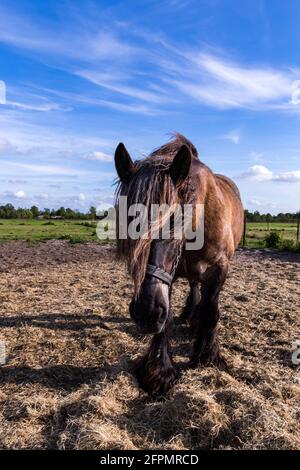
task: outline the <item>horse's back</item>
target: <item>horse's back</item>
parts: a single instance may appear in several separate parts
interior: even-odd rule
[[[225,184],[229,186],[233,192],[237,195],[240,200],[241,200],[240,192],[236,184],[228,177],[224,175],[220,174],[215,174],[217,181],[225,182]]]
[[[224,215],[224,222],[230,222],[233,245],[234,249],[236,248],[240,241],[242,235],[244,222],[244,211],[241,199],[240,192],[236,184],[228,177],[224,175],[219,174],[215,174],[215,180],[218,186],[222,193],[223,197],[223,202],[225,202],[226,208]]]

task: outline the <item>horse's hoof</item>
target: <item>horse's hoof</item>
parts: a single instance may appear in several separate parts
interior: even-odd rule
[[[148,370],[143,363],[136,365],[134,373],[137,380],[140,388],[150,395],[154,397],[165,396],[172,388],[177,380],[179,375],[174,367],[169,367],[163,370],[155,371],[152,375]]]
[[[219,354],[216,358],[214,362],[213,361],[213,365],[217,367],[219,370],[227,372],[229,371],[229,367],[227,362],[225,358],[221,355]]]

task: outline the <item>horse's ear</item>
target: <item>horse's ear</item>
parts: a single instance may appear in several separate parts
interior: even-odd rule
[[[116,149],[114,158],[115,160],[115,165],[117,173],[122,183],[126,183],[125,184],[129,183],[134,171],[134,164],[126,148],[123,143],[119,143],[119,144]]]
[[[186,145],[182,145],[178,152],[174,158],[172,163],[170,167],[170,175],[174,183],[177,184],[185,180],[188,176],[191,164],[191,158],[192,158],[190,149]]]

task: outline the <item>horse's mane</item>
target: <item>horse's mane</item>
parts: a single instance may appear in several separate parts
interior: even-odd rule
[[[152,204],[167,205],[172,208],[177,204],[189,203],[193,192],[190,183],[189,177],[176,189],[169,174],[169,168],[175,155],[183,144],[188,146],[194,158],[198,158],[198,154],[196,149],[190,141],[180,134],[176,133],[171,141],[161,147],[156,149],[147,157],[134,163],[135,171],[129,183],[125,184],[119,180],[115,196],[115,205],[118,215],[118,200],[120,195],[127,196],[127,201],[128,207],[133,204],[140,203],[146,206],[149,214],[150,210]],[[151,237],[134,239],[129,238],[120,240],[117,234],[117,254],[119,258],[124,259],[127,265],[128,269],[134,280],[135,286],[135,292],[137,296],[144,278],[150,251]],[[167,216],[154,222],[157,230],[161,229],[167,218],[171,217],[174,211],[171,209]]]
[[[194,157],[198,158],[198,153],[195,147],[186,137],[179,133],[176,132],[171,134],[173,138],[167,143],[156,149],[150,154],[150,158],[157,156],[165,156],[169,158],[173,158],[178,151],[182,145],[186,145],[190,150]]]

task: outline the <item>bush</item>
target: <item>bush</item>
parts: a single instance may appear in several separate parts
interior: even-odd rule
[[[272,231],[271,231],[269,235],[264,238],[265,243],[268,248],[278,248],[280,244],[281,241],[279,233]]]
[[[300,252],[300,243],[295,242],[292,240],[283,240],[281,246],[282,250],[298,253]]]
[[[57,238],[60,240],[66,240],[70,242],[70,244],[84,243],[83,242],[85,241],[79,236],[74,235],[66,234],[59,237]]]
[[[83,226],[94,229],[97,226],[92,222],[81,222],[76,225],[78,225]]]
[[[296,249],[296,245],[294,241],[289,239],[287,239],[282,241],[281,246],[282,250],[290,251],[294,251]]]

